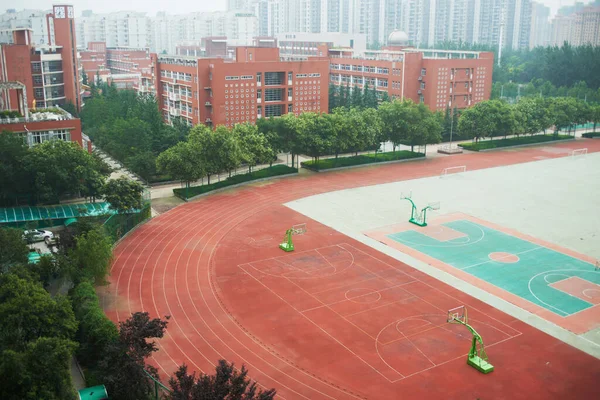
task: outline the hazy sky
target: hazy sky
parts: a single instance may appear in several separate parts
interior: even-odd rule
[[[226,7],[226,0],[185,0],[183,1],[163,0],[74,0],[62,2],[62,4],[71,4],[75,6],[76,15],[78,16],[82,10],[91,9],[96,13],[100,13],[123,10],[131,10],[144,11],[153,16],[157,11],[166,11],[170,14],[177,14],[198,11],[203,11],[224,10]],[[35,0],[0,0],[0,13],[2,13],[8,8],[15,8],[20,10],[24,8],[37,9],[50,9],[52,4],[61,4],[61,1]],[[560,6],[574,4],[576,0],[538,0],[551,8],[551,14],[555,14],[557,10]],[[581,1],[587,4],[590,0]]]

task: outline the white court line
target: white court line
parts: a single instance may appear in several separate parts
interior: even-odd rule
[[[289,306],[329,337],[336,342],[351,354],[353,355],[374,371],[389,381],[392,381],[384,375],[378,370],[372,366],[353,351],[325,330],[318,324],[301,312],[289,302],[269,288],[269,287],[259,280],[255,278],[252,274],[250,274],[242,268],[242,270],[258,283],[276,296],[283,302]]]
[[[585,293],[589,291],[596,292],[600,293],[600,290],[596,289],[588,289],[590,288],[582,290],[582,294],[586,297],[592,299],[597,297],[599,296],[590,296]]]
[[[456,268],[458,269],[462,271],[463,271],[470,268],[485,264],[492,262],[496,262],[501,259],[510,257],[513,255],[519,255],[527,253],[533,251],[538,250],[543,248],[541,247],[538,247],[516,253],[512,254],[508,254],[507,256],[500,257],[499,259],[495,260],[490,260],[471,265],[463,268]]]
[[[551,308],[560,311],[566,315],[558,315],[564,318],[569,317],[583,310],[581,310],[574,313],[570,313],[566,312],[543,301],[532,291],[531,284],[534,279],[541,275],[558,271],[561,272],[579,272],[592,273],[596,273],[600,274],[600,271],[592,271],[578,270],[560,269],[551,270],[542,272],[537,274],[530,279],[528,283],[528,288],[531,295],[537,300],[541,303]],[[591,308],[589,307],[583,309],[585,310]],[[592,305],[593,308],[596,305]]]
[[[485,238],[485,233],[481,227],[481,226],[471,221],[465,219],[463,220],[457,220],[470,223],[480,230],[481,236],[472,242],[470,235],[457,229],[450,228],[466,235],[467,242],[456,242],[456,244],[442,245],[432,245],[420,243],[416,243],[408,240],[400,239],[391,239],[403,243],[412,245],[415,250],[418,250],[417,246],[418,247],[448,248],[464,247],[465,246],[473,245],[481,241]],[[413,231],[419,233],[416,229],[410,231]],[[463,239],[462,238],[452,239],[453,240]],[[447,241],[443,243],[450,243]]]

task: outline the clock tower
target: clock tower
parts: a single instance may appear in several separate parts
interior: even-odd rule
[[[53,5],[52,12],[49,16],[54,28],[54,45],[61,46],[63,77],[64,75],[64,87],[66,100],[72,102],[79,111],[81,108],[81,89],[75,27],[74,10],[72,5]]]

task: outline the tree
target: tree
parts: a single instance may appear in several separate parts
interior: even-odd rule
[[[600,124],[600,105],[597,105],[593,107],[591,113],[591,120],[593,123],[593,131],[595,134],[596,130],[596,126],[599,122]]]
[[[68,101],[60,107],[67,112],[73,116],[77,117],[80,115],[79,114],[75,106],[71,101]]]
[[[188,142],[181,142],[165,151],[159,155],[156,162],[158,170],[169,174],[175,179],[185,182],[187,188],[189,188],[191,182],[196,181],[206,175],[206,170],[201,157],[201,150],[195,144]]]
[[[334,83],[330,83],[329,86],[329,100],[328,111],[329,113],[333,112],[333,110],[339,106],[339,88],[338,86],[333,84]]]
[[[19,229],[5,228],[0,228],[0,273],[5,272],[12,266],[21,263],[26,264],[28,260],[28,255],[29,249],[22,237],[23,232]]]
[[[497,103],[491,103],[491,101],[484,101],[474,105],[473,107],[463,110],[458,123],[458,128],[461,134],[476,141],[476,142],[485,137],[491,137],[494,133],[498,131],[497,122]]]
[[[23,161],[23,167],[28,172],[30,189],[33,197],[32,202],[48,202],[57,203],[64,195],[80,195],[81,193],[92,194],[99,182],[103,182],[104,176],[96,160],[86,151],[80,148],[76,143],[57,140],[55,141],[48,141],[33,147],[27,153]]]
[[[120,322],[118,339],[106,346],[104,355],[98,363],[98,374],[102,377],[102,381],[106,386],[111,398],[115,400],[128,399],[147,399],[153,391],[153,385],[149,380],[146,371],[158,379],[157,369],[145,363],[146,358],[156,351],[157,347],[154,341],[148,339],[162,338],[168,322],[157,318],[151,319],[148,313],[137,312],[124,322]]]
[[[252,172],[252,167],[260,164],[269,163],[275,156],[274,152],[269,145],[265,137],[259,133],[257,127],[248,123],[241,124],[236,124],[233,129],[233,133],[238,139],[240,144],[243,161],[249,166],[249,172]]]
[[[0,275],[0,349],[5,348],[23,350],[27,344],[41,337],[50,337],[70,340],[74,336],[77,326],[70,303],[67,298],[60,296],[53,298],[42,287],[38,282],[21,278],[12,273]]]
[[[109,180],[103,187],[102,192],[105,200],[110,203],[110,209],[116,210],[119,213],[126,213],[143,209],[142,195],[144,188],[141,184],[125,177],[119,177],[119,178]]]
[[[81,235],[76,238],[76,247],[70,252],[71,270],[70,272],[71,278],[74,282],[79,282],[84,279],[92,279],[99,284],[104,283],[112,257],[112,240],[106,235],[101,227],[97,227],[84,234]]]
[[[369,108],[376,108],[378,107],[378,103],[376,89],[377,88],[373,87],[371,88],[367,82],[364,86],[363,101],[363,106]]]
[[[395,151],[396,146],[409,139],[409,125],[411,109],[415,104],[409,99],[402,101],[397,100],[390,102],[382,103],[378,110],[382,124],[382,129],[385,139],[393,143],[393,151]]]
[[[77,344],[67,339],[55,337],[41,337],[27,343],[22,350],[5,349],[0,356],[0,398],[7,400],[34,400],[38,399],[59,400],[75,399],[76,395],[70,373],[71,358]]]
[[[348,105],[350,107],[358,108],[362,108],[363,106],[363,97],[362,92],[358,86],[359,85],[355,84],[352,90],[350,98],[350,101]]]
[[[12,132],[4,131],[0,133],[0,205],[6,206],[18,204],[20,198],[28,196],[30,189],[28,185],[29,177],[29,171],[23,168],[23,163],[28,151],[28,148],[22,136]]]
[[[125,161],[126,166],[136,173],[146,181],[150,181],[156,172],[156,158],[155,154],[151,151],[144,151],[135,154],[127,158]]]
[[[251,382],[247,375],[248,372],[244,365],[238,372],[233,365],[224,360],[219,360],[215,375],[200,374],[196,377],[196,373],[188,374],[186,365],[182,365],[175,374],[169,381],[172,391],[169,397],[172,400],[201,400],[205,399],[222,400],[270,400],[274,398],[276,394],[276,390],[272,389],[264,391],[257,388],[256,382]]]
[[[81,70],[82,83],[85,85],[88,85],[88,79],[87,74],[82,65]]]

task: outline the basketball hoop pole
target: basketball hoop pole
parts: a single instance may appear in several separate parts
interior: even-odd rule
[[[488,358],[484,348],[484,343],[482,338],[467,322],[466,311],[464,321],[459,318],[451,317],[448,322],[461,324],[467,328],[472,333],[472,342],[470,350],[468,354],[467,364],[481,372],[487,374],[494,370],[494,366],[487,362]],[[479,350],[478,352],[477,345],[479,342]]]
[[[295,229],[291,228],[287,230],[286,231],[284,238],[284,242],[279,245],[279,247],[283,250],[287,252],[290,252],[294,250],[294,246],[293,244],[292,237],[294,230]]]
[[[416,218],[419,216],[417,207],[414,202],[410,197],[404,197],[401,199],[407,200],[411,203],[412,207],[411,212],[411,216],[409,220],[409,222],[421,227],[426,227],[427,225],[426,219],[427,211],[428,210],[434,208],[431,206],[427,206],[421,210],[421,214],[423,215],[422,221],[420,218]]]

